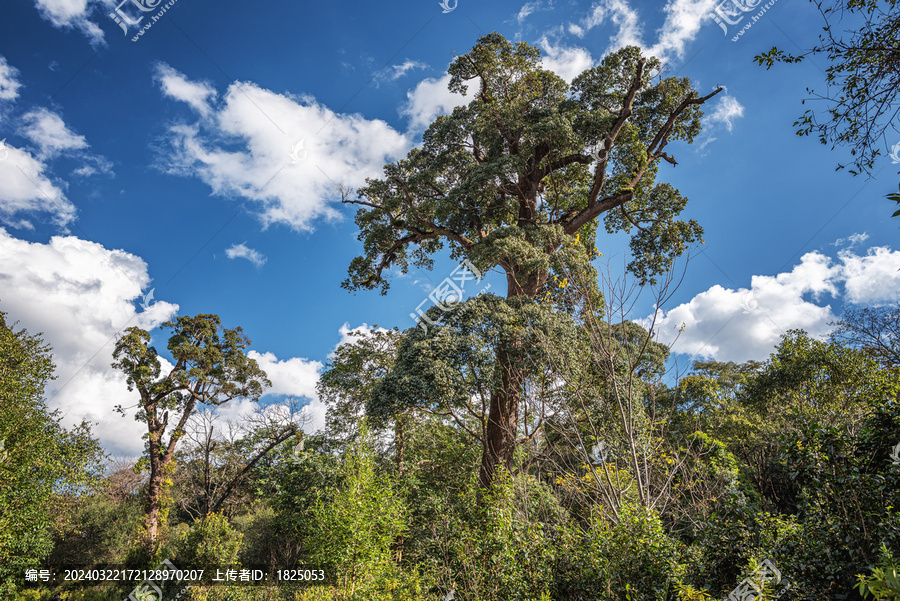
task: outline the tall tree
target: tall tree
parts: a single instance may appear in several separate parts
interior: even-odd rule
[[[176,446],[185,434],[185,427],[198,405],[219,406],[235,398],[244,397],[257,401],[266,386],[272,385],[255,360],[247,357],[244,351],[251,343],[240,328],[220,330],[221,319],[217,315],[201,314],[194,317],[179,317],[163,324],[162,328],[172,330],[167,347],[176,364],[166,375],[162,375],[160,358],[155,348],[149,345],[149,332],[133,326],[116,342],[113,366],[126,374],[129,391],[137,390],[140,396],[134,420],[147,424],[147,441],[143,465],[150,469],[147,487],[146,544],[153,549],[157,542],[168,477],[173,465]],[[126,410],[119,406],[119,411],[124,415]],[[169,430],[171,411],[173,426]]]
[[[389,289],[384,272],[393,266],[406,273],[411,259],[419,268],[433,265],[430,256],[449,244],[452,258],[467,258],[482,271],[499,266],[507,279],[506,305],[515,312],[546,291],[550,274],[562,259],[565,240],[574,240],[584,251],[567,257],[586,267],[593,256],[598,217],[604,215],[607,232],[637,230],[630,240],[634,259],[628,267],[644,282],[653,281],[702,231],[697,223],[676,220],[687,201],[668,183],[655,184],[660,159],[676,165],[666,146],[673,140],[691,142],[700,131],[701,105],[722,89],[701,97],[686,78],[661,78],[659,60],[642,57],[639,48],[630,47],[617,51],[567,85],[560,77],[540,67],[540,50],[524,43],[512,44],[495,32],[480,39],[471,51],[455,59],[449,69],[451,91],[466,94],[471,84],[476,88],[473,101],[436,120],[424,134],[422,147],[412,150],[406,158],[385,166],[383,179],[370,179],[355,200],[345,197],[343,202],[362,206],[356,216],[365,253],[351,261],[345,289]],[[483,486],[490,486],[498,463],[512,468],[519,419],[519,406],[526,386],[521,337],[503,336],[511,342],[496,345],[494,354],[500,378],[491,392],[480,479]]]
[[[49,348],[40,337],[23,330],[16,331],[6,325],[4,312],[0,312],[0,596],[6,595],[4,589],[13,579],[20,580],[24,575],[24,568],[36,568],[53,548],[53,527],[64,526],[69,516],[63,499],[100,486],[102,475],[103,454],[87,423],[68,431],[60,425],[61,416],[59,411],[49,411],[43,398],[45,385],[51,379],[54,368]]]
[[[793,63],[824,56],[829,62],[824,74],[827,91],[823,94],[807,89],[813,99],[822,101],[826,108],[822,110],[807,109],[794,125],[798,135],[818,134],[821,143],[849,147],[853,156],[851,174],[870,173],[890,127],[898,133],[897,118],[900,111],[900,14],[897,10],[897,0],[836,0],[832,2],[810,0],[820,12],[823,22],[818,44],[798,55],[786,53],[776,47],[755,57],[758,64],[771,68],[776,62]],[[839,163],[838,169],[846,167]]]

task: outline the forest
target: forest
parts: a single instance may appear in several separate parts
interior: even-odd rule
[[[541,49],[494,33],[483,36],[449,65],[449,86],[469,103],[433,120],[417,146],[358,189],[341,189],[342,204],[354,210],[360,253],[346,268],[345,291],[391,297],[390,281],[443,255],[459,263],[437,302],[412,326],[355,331],[330,355],[316,386],[327,409],[324,428],[310,430],[299,399],[227,420],[218,412],[242,400],[258,401],[273,382],[250,351],[252,331],[221,319],[213,301],[205,313],[173,317],[153,333],[134,324],[115,337],[112,368],[128,381],[118,412],[144,431],[144,454],[132,461],[110,459],[88,422],[66,428],[44,393],[54,374],[54,351],[41,333],[21,327],[15,313],[0,312],[0,598],[20,601],[180,600],[636,601],[900,599],[900,303],[845,308],[827,338],[789,329],[765,361],[732,362],[694,359],[684,366],[658,337],[658,320],[691,264],[705,231],[695,220],[680,218],[688,199],[660,176],[662,164],[675,165],[700,133],[704,107],[724,88],[700,87],[634,46],[621,47],[569,82],[540,66]],[[843,88],[827,123],[801,118],[797,132],[856,147],[854,169],[864,173],[873,163],[871,129],[860,129],[867,94],[896,93],[898,20],[895,10],[889,22],[894,48],[876,48],[863,29],[856,48],[820,45]],[[604,263],[604,234],[628,234],[631,260],[621,274]],[[461,289],[490,272],[501,275],[507,286],[463,299]],[[807,58],[772,49],[753,68],[786,68]],[[654,316],[638,319],[632,309],[640,300],[655,307]],[[847,2],[847,11],[880,4]]]

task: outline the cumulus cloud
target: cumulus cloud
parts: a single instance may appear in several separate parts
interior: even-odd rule
[[[75,29],[86,35],[93,45],[103,44],[104,36],[100,27],[89,18],[94,6],[98,6],[102,9],[105,8],[105,3],[99,0],[35,0],[35,5],[42,17],[58,28],[65,29]]]
[[[380,177],[384,164],[406,154],[411,146],[409,139],[380,120],[370,120],[358,115],[338,114],[309,97],[299,98],[266,90],[251,83],[236,82],[230,86],[220,102],[196,123],[171,125],[168,134],[170,147],[164,168],[170,173],[201,178],[217,196],[244,198],[257,208],[264,225],[283,223],[296,230],[310,231],[315,220],[337,218],[339,214],[332,205],[339,184],[354,187],[365,184],[365,177]],[[303,144],[303,155],[290,155],[300,140]],[[195,95],[182,99],[197,108]]]
[[[246,259],[252,263],[257,267],[263,266],[268,259],[258,251],[247,247],[244,243],[241,244],[234,244],[226,250],[226,256],[230,259],[242,258]]]
[[[178,304],[157,300],[144,293],[150,283],[146,262],[136,255],[71,236],[55,236],[47,244],[33,243],[15,238],[0,227],[0,310],[6,313],[7,324],[18,322],[17,329],[24,328],[33,334],[41,333],[45,342],[51,345],[57,379],[50,382],[45,392],[50,408],[62,410],[64,426],[72,426],[86,420],[95,424],[93,431],[107,451],[117,456],[136,457],[143,452],[145,426],[133,419],[132,414],[124,417],[113,410],[115,406],[133,407],[138,400],[137,393],[128,391],[124,375],[110,367],[116,338],[126,327],[135,326],[151,331],[177,314]],[[278,359],[273,353],[250,350],[247,355],[256,360],[273,383],[262,399],[273,398],[268,407],[243,399],[237,399],[216,409],[217,420],[236,419],[258,411],[280,410],[287,406],[276,397],[287,396],[311,401],[300,410],[307,433],[324,426],[325,407],[316,396],[316,384],[323,366],[322,362],[299,358]],[[165,347],[157,330],[153,342],[158,347]],[[173,367],[163,359],[163,374]],[[135,307],[142,301],[147,305],[142,312]]]
[[[576,77],[593,66],[593,59],[586,49],[578,47],[565,47],[560,45],[554,46],[550,43],[545,35],[539,42],[542,52],[542,68],[552,71],[570,83]]]
[[[451,75],[447,74],[440,78],[428,78],[420,82],[414,89],[407,92],[407,102],[400,110],[400,114],[409,118],[409,127],[411,131],[423,131],[440,115],[450,114],[456,107],[465,105],[472,99],[448,90]]]
[[[210,102],[216,99],[217,92],[209,83],[189,81],[183,74],[166,64],[160,63],[155,66],[154,77],[164,94],[168,97],[186,103],[203,115],[207,115],[211,110]]]
[[[664,59],[683,58],[688,44],[696,38],[704,21],[709,20],[717,0],[668,0],[664,8],[666,15],[663,25],[658,31],[659,39],[646,53]]]
[[[67,151],[83,149],[89,146],[85,138],[69,129],[61,117],[45,108],[40,108],[25,114],[22,118],[22,123],[19,133],[38,147],[38,155],[42,158],[50,158]]]
[[[15,238],[0,227],[0,310],[8,313],[7,322],[17,322],[34,335],[42,331],[44,340],[52,346],[57,378],[49,383],[46,393],[51,409],[62,409],[67,427],[85,420],[97,423],[94,431],[109,451],[130,456],[138,455],[143,448],[142,430],[136,421],[116,414],[113,406],[133,404],[137,399],[136,393],[129,393],[124,377],[110,367],[116,337],[125,327],[136,326],[151,330],[174,315],[178,306],[167,302],[152,303],[146,311],[138,312],[134,305],[150,282],[145,261],[122,250],[110,250],[97,243],[70,236],[55,236],[47,244],[33,243]]]
[[[609,38],[609,45],[606,52],[611,52],[625,46],[632,45],[642,46],[639,14],[626,0],[603,0],[592,6],[591,12],[578,23],[570,23],[568,27],[569,33],[582,37],[594,28],[609,22],[617,28],[616,33]]]
[[[266,395],[282,395],[296,397],[316,398],[316,385],[323,366],[321,362],[298,358],[293,358],[279,361],[275,355],[269,352],[263,353],[252,350],[248,352],[248,357],[254,359],[265,372],[272,383],[272,387],[266,390]]]
[[[18,80],[18,70],[10,65],[4,56],[0,56],[0,100],[8,101],[15,100],[18,96],[18,91],[22,84]]]
[[[694,357],[736,362],[765,359],[788,329],[804,329],[813,337],[824,338],[831,332],[828,323],[839,318],[827,300],[843,298],[844,302],[860,305],[879,305],[900,300],[900,252],[883,247],[873,247],[863,255],[857,255],[848,249],[842,250],[834,260],[818,252],[806,253],[791,271],[773,276],[752,276],[750,289],[729,289],[716,285],[697,295],[689,301],[660,314],[653,328],[663,343],[674,344],[673,351]],[[650,317],[639,321],[645,327],[651,327]]]
[[[0,188],[0,222],[13,227],[28,229],[33,227],[27,216],[36,213],[46,213],[57,226],[64,227],[75,219],[75,207],[66,197],[62,188],[53,182],[47,172],[49,167],[40,159],[23,149],[14,147],[5,142],[0,144],[0,180],[3,184]]]
[[[742,117],[744,113],[744,108],[736,98],[726,94],[719,98],[714,106],[713,110],[706,118],[707,125],[722,125],[731,133],[734,121]]]

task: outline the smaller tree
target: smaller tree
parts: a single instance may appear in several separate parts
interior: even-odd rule
[[[147,425],[145,454],[138,467],[149,468],[145,529],[145,543],[149,550],[155,552],[161,522],[165,523],[165,503],[168,478],[173,467],[176,446],[185,434],[185,426],[199,404],[218,406],[235,398],[244,397],[257,401],[270,382],[256,361],[246,356],[244,349],[251,344],[240,328],[220,330],[221,320],[217,315],[201,314],[194,317],[179,317],[163,324],[163,328],[172,330],[167,347],[175,362],[174,367],[163,377],[160,358],[155,348],[149,345],[149,332],[136,327],[128,328],[115,346],[113,367],[126,373],[129,392],[137,390],[140,396],[135,419]],[[124,415],[127,411],[119,405],[118,410]],[[174,427],[170,429],[170,411]]]
[[[404,504],[387,483],[376,474],[373,441],[365,424],[343,459],[342,471],[343,485],[326,492],[331,502],[317,501],[314,511],[316,526],[310,541],[311,557],[315,564],[322,567],[328,576],[336,578],[341,589],[348,591],[351,599],[358,587],[378,586],[380,581],[393,573],[395,564],[392,548],[396,539],[403,536],[406,528]]]
[[[26,568],[36,568],[53,548],[53,531],[63,529],[70,518],[73,498],[100,486],[103,454],[87,423],[68,430],[62,427],[60,412],[48,410],[43,397],[45,384],[52,378],[53,366],[49,348],[40,337],[23,330],[15,331],[6,325],[4,312],[0,312],[0,598],[13,580],[21,579]]]

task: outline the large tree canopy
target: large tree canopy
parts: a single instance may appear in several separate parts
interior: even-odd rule
[[[559,283],[549,277],[573,269],[590,269],[590,259],[596,256],[597,217],[604,215],[606,231],[632,233],[630,270],[644,283],[652,282],[703,232],[697,222],[677,220],[687,200],[669,184],[655,182],[660,160],[677,164],[666,148],[673,141],[691,142],[701,129],[701,105],[721,89],[701,97],[686,78],[661,78],[659,60],[642,57],[639,48],[629,46],[606,57],[601,64],[580,74],[571,84],[540,66],[540,50],[525,43],[512,44],[496,32],[481,38],[470,52],[457,58],[449,68],[451,91],[474,95],[471,103],[437,119],[425,132],[421,148],[413,149],[406,158],[385,166],[383,179],[369,179],[357,199],[345,198],[344,202],[361,206],[356,218],[365,253],[352,261],[345,289],[389,289],[385,271],[393,266],[406,273],[410,264],[430,268],[433,255],[449,243],[452,258],[466,258],[482,270],[498,267],[507,275],[506,301],[515,312]],[[510,467],[518,438],[518,411],[528,379],[516,357],[523,340],[512,330],[500,337],[507,341],[493,349],[498,377],[490,394],[490,411],[485,433],[481,483],[489,485],[498,462]]]

